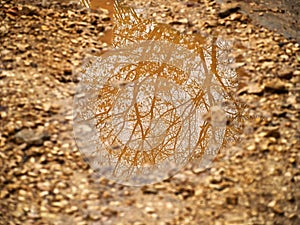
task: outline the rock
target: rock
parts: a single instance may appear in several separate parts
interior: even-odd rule
[[[238,197],[236,196],[230,196],[226,197],[226,203],[230,205],[237,205],[238,203]]]
[[[150,186],[144,186],[142,189],[142,190],[144,194],[157,194],[158,192],[159,191],[155,188]]]
[[[265,84],[265,90],[269,92],[281,94],[279,93],[287,93],[288,91],[286,83],[278,79],[274,79],[269,81]]]
[[[245,19],[243,18],[242,14],[236,13],[235,14],[231,14],[229,17],[230,20],[240,21],[243,19],[241,18]]]
[[[78,207],[74,205],[73,205],[68,208],[66,208],[66,212],[69,213],[73,213],[77,211],[78,211]]]
[[[145,212],[149,214],[151,214],[155,212],[155,209],[151,207],[147,206],[145,209]]]
[[[232,185],[228,182],[221,182],[223,183],[215,184],[209,184],[209,187],[215,190],[220,191],[221,191],[231,186]]]
[[[284,69],[283,69],[279,71],[278,72],[278,77],[284,79],[291,79],[293,75],[293,71],[295,71],[291,68],[286,68]]]
[[[261,85],[257,83],[251,83],[246,86],[240,89],[238,92],[239,95],[246,93],[250,94],[261,95],[264,91],[264,87],[265,89],[264,85]]]
[[[5,26],[1,26],[0,29],[0,35],[4,35],[3,36],[8,33],[8,28]]]
[[[95,211],[92,211],[89,215],[89,217],[90,219],[95,221],[99,220],[102,216],[99,212]]]
[[[274,212],[278,214],[282,214],[284,212],[280,205],[279,204],[276,200],[272,200],[268,205],[268,207],[270,207]]]
[[[45,112],[49,111],[51,107],[51,103],[50,102],[46,102],[42,104],[42,108]]]
[[[101,214],[104,216],[111,217],[112,216],[116,216],[118,213],[119,212],[115,210],[107,207],[105,207],[101,210]],[[100,215],[100,212],[99,213]]]
[[[222,4],[220,12],[219,11],[218,15],[220,18],[224,18],[228,16],[233,13],[237,12],[240,8],[240,5],[237,3],[228,3],[226,4]]]
[[[195,1],[189,1],[184,4],[188,7],[193,7],[198,4],[200,4],[195,2]]]
[[[215,20],[209,20],[211,21],[206,21],[204,24],[205,27],[214,27],[218,25],[218,22]]]
[[[235,62],[237,63],[233,63],[229,65],[231,67],[229,68],[235,69],[239,68],[245,65],[245,62]]]
[[[50,137],[48,133],[40,130],[33,130],[29,128],[24,128],[15,134],[15,141],[17,144],[21,144],[25,143],[29,146],[35,145],[33,146],[39,146],[43,145],[43,142],[50,139]]]
[[[180,18],[176,20],[172,20],[169,24],[172,25],[178,25],[187,24],[188,23],[188,19],[186,18]]]
[[[20,52],[25,52],[28,48],[29,50],[30,45],[28,44],[17,43],[16,45],[18,49]]]
[[[257,83],[253,84],[250,84],[248,87],[248,93],[251,94],[261,94],[264,90],[264,86],[259,84],[255,84]]]
[[[218,184],[222,182],[222,176],[218,175],[216,175],[210,178],[210,183],[213,184]]]

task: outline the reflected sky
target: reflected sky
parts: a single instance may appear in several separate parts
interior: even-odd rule
[[[132,8],[115,4],[114,19],[115,25],[112,45],[116,48],[99,56],[90,57],[82,69],[80,75],[80,80],[74,102],[74,132],[79,149],[88,160],[92,168],[100,174],[119,183],[136,186],[158,182],[168,177],[190,163],[199,168],[207,167],[218,153],[221,147],[233,139],[239,129],[239,118],[242,113],[241,108],[234,98],[234,92],[238,85],[238,72],[228,66],[236,61],[229,55],[233,45],[231,41],[226,41],[217,36],[203,38],[201,35],[183,35],[166,25],[139,18]]]

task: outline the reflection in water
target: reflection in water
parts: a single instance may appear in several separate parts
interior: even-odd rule
[[[93,10],[102,9],[107,10],[108,14],[108,15],[112,20],[114,13],[114,1],[112,0],[80,0],[81,5],[82,5],[88,8],[95,9]],[[113,30],[109,29],[106,29],[104,34],[100,39],[101,41],[108,44],[112,44],[113,34]]]
[[[100,8],[108,10],[112,16],[114,9],[114,1],[112,0],[80,0],[80,3],[84,6],[88,8],[94,9],[98,9]]]
[[[227,66],[235,61],[228,56],[233,44],[217,37],[205,38],[199,35],[183,35],[166,25],[156,23],[150,20],[141,20],[132,9],[117,3],[115,7],[115,23],[113,44],[116,49],[106,53],[100,57],[93,57],[88,60],[81,73],[81,79],[75,99],[75,112],[74,131],[79,148],[88,160],[92,168],[108,178],[120,183],[132,185],[142,185],[156,182],[169,177],[171,172],[176,172],[188,163],[193,162],[195,166],[203,168],[209,165],[217,154],[221,146],[233,138],[238,128],[238,121],[241,110],[234,99],[232,91],[237,85],[237,72]],[[232,125],[226,127],[229,120]]]

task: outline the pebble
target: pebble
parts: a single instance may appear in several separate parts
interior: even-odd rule
[[[41,146],[45,140],[47,140],[50,138],[48,134],[47,133],[40,130],[34,130],[25,128],[15,134],[15,140],[17,144],[21,144],[25,143],[30,146],[32,145],[37,146]]]
[[[233,13],[237,12],[240,8],[240,5],[237,3],[226,3],[221,5],[221,9],[219,13],[218,14],[220,18],[224,18],[228,16]]]
[[[145,210],[146,213],[151,214],[155,212],[155,209],[151,207],[146,207]]]

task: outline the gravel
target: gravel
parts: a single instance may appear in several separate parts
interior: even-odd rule
[[[237,136],[239,141],[229,144],[223,149],[210,167],[204,171],[196,171],[188,167],[176,175],[159,183],[138,188],[120,185],[94,174],[78,150],[72,134],[72,103],[78,78],[76,72],[86,55],[99,55],[112,47],[101,40],[101,34],[112,29],[112,23],[106,10],[86,10],[74,3],[60,3],[52,2],[44,7],[37,1],[16,1],[0,0],[0,6],[0,143],[0,224],[88,224],[287,224],[300,224],[300,175],[299,171],[300,159],[300,45],[293,39],[288,40],[279,34],[253,23],[248,14],[233,5],[222,6],[213,1],[178,1],[174,0],[156,1],[129,1],[129,5],[140,11],[142,16],[163,23],[169,24],[175,29],[185,34],[217,35],[229,40],[234,40],[233,55],[244,63],[233,65],[241,76],[240,80],[242,84],[236,92],[235,100],[245,108],[244,118]]]

